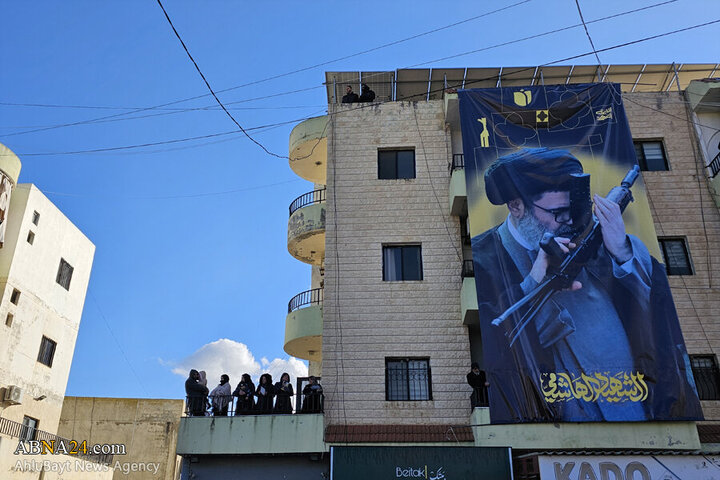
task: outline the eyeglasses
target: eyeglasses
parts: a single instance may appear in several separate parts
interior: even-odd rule
[[[554,216],[555,223],[563,224],[568,223],[571,219],[570,211],[570,207],[564,207],[552,209],[547,209],[533,203],[532,205],[537,208]]]

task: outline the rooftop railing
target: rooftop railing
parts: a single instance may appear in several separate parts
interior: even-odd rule
[[[0,433],[12,437],[17,438],[24,442],[33,441],[38,441],[53,448],[57,448],[60,443],[68,449],[68,454],[71,448],[79,447],[75,441],[71,445],[71,440],[59,436],[24,424],[0,417]],[[109,465],[113,463],[113,454],[97,454],[85,453],[81,450],[74,454],[79,458],[101,464]]]
[[[289,313],[309,305],[320,305],[323,301],[323,288],[317,288],[315,289],[309,290],[302,292],[295,296],[289,301],[288,308],[288,313]]]
[[[297,210],[303,207],[314,204],[318,203],[322,203],[326,201],[326,188],[321,188],[304,194],[299,196],[290,204],[289,209],[289,214],[291,215]]]

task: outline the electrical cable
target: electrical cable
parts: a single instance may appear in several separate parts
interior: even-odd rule
[[[579,2],[579,0],[574,0],[578,11],[579,16],[592,49],[597,61],[598,67],[602,63],[600,59],[593,41],[590,34],[582,12]]]
[[[218,97],[207,80],[197,63],[189,51],[185,43],[178,32],[163,5],[161,0],[156,0],[163,12],[176,37],[180,42],[185,52],[195,67],[195,68],[215,100],[226,114],[246,137],[262,149],[266,154],[279,158],[289,158],[274,153],[270,151],[262,144],[253,138],[240,124],[227,109]]]
[[[257,84],[298,73],[344,60],[375,51],[384,48],[402,43],[432,33],[450,28],[467,22],[485,17],[497,12],[523,4],[531,0],[524,0],[515,4],[491,12],[487,12],[483,14],[448,25],[392,42],[360,52],[334,59],[307,67],[289,72],[268,77],[258,80],[220,90],[216,93],[222,93]],[[159,108],[190,101],[209,96],[211,94],[203,94],[149,107],[145,107],[129,112],[118,113],[113,115],[64,124],[22,132],[16,132],[12,134],[1,136],[19,135],[41,131],[56,128],[61,128],[78,125],[92,123],[96,121]],[[282,95],[318,88],[320,87],[313,87],[309,88],[281,94]],[[227,104],[239,103],[237,102],[231,102]]]

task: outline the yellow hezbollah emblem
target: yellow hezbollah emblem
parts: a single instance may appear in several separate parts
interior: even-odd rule
[[[609,107],[605,109],[601,109],[595,112],[596,116],[596,121],[601,121],[611,119],[613,118],[612,111],[612,107]]]
[[[485,148],[489,148],[489,133],[487,127],[487,119],[484,117],[476,120],[481,123],[483,127],[483,131],[480,134],[480,147]]]
[[[529,105],[532,101],[532,92],[521,89],[520,91],[514,92],[514,102],[519,106],[525,106]]]
[[[539,123],[547,123],[549,118],[549,111],[547,110],[536,110],[536,122]]]

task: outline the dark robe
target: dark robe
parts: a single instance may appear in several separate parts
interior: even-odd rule
[[[289,382],[285,385],[281,382],[277,382],[274,387],[276,396],[276,400],[274,409],[274,413],[287,414],[292,413],[291,399],[294,394],[293,386]]]
[[[236,411],[235,415],[253,414],[254,406],[254,399],[255,387],[252,381],[249,382],[241,381],[237,386],[232,395],[238,397]]]
[[[258,385],[254,395],[258,398],[255,406],[255,412],[262,414],[272,413],[273,405],[273,399],[275,395],[274,388],[271,382],[263,385]],[[264,390],[264,393],[261,391]]]
[[[303,389],[303,399],[301,413],[321,413],[323,410],[323,393],[322,386],[316,383],[317,384],[307,384]]]
[[[192,416],[203,416],[205,413],[207,400],[207,396],[209,392],[208,388],[200,384],[194,378],[188,378],[185,383],[185,387],[187,398],[187,406],[188,410]]]

